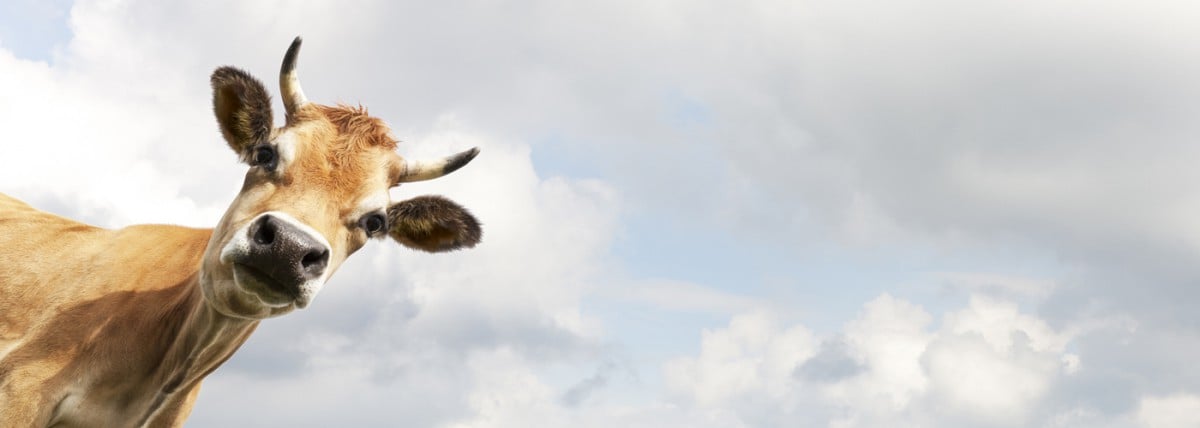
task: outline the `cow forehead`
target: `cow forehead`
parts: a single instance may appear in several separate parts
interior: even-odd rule
[[[282,158],[290,164],[285,173],[300,185],[312,191],[327,192],[332,199],[355,200],[374,193],[385,192],[390,187],[389,176],[393,162],[399,158],[395,154],[396,142],[387,126],[382,121],[367,114],[366,110],[360,107],[311,105],[296,122],[283,130],[276,140]]]
[[[364,107],[343,105],[327,106],[316,104],[311,104],[302,110],[304,114],[297,115],[300,122],[309,119],[322,119],[335,128],[337,133],[342,137],[341,144],[335,144],[332,148],[337,151],[355,151],[373,147],[394,151],[397,144],[388,126],[381,119],[371,116]]]

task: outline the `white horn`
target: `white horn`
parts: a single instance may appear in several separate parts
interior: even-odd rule
[[[413,160],[406,160],[403,172],[402,171],[395,183],[413,182],[434,179],[448,174],[460,168],[468,163],[479,153],[479,149],[476,147],[471,149],[457,154],[434,160],[427,160],[423,161]]]
[[[289,121],[294,113],[308,102],[300,84],[296,67],[299,52],[302,41],[301,37],[297,36],[288,49],[286,53],[281,67],[280,80],[281,95]]]

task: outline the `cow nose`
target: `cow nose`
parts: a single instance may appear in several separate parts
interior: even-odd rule
[[[240,262],[256,270],[270,279],[269,286],[294,297],[299,295],[299,286],[308,280],[320,277],[326,269],[329,258],[329,249],[314,237],[289,222],[268,214],[260,217],[251,224],[248,230],[250,245],[246,255]]]

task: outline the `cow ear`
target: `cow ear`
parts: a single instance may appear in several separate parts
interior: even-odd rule
[[[390,227],[389,233],[392,238],[407,247],[431,253],[449,251],[473,247],[480,242],[482,232],[478,220],[461,206],[450,200],[440,196],[426,195],[395,203],[388,208],[388,216]]]
[[[255,145],[268,142],[273,126],[270,97],[262,83],[247,73],[236,68],[227,66],[216,69],[211,78],[214,112],[224,137],[232,149],[244,157],[248,156]]]

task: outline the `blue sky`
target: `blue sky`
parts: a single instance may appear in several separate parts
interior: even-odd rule
[[[0,28],[0,38],[6,41],[5,47],[18,56],[29,59],[45,61],[51,61],[56,47],[63,45],[70,39],[71,35],[67,20],[71,2],[62,0],[50,1],[13,0],[0,4],[0,14],[3,24]]]
[[[234,195],[242,172],[221,141],[208,109],[207,74],[218,65],[235,64],[269,82],[291,37],[306,37],[300,75],[315,102],[361,102],[392,125],[405,155],[436,155],[479,145],[481,157],[452,177],[392,193],[444,193],[474,210],[485,223],[485,243],[475,250],[435,257],[377,244],[350,260],[308,310],[265,322],[237,356],[208,380],[189,426],[390,426],[400,419],[417,426],[1193,426],[1200,411],[1200,375],[1190,363],[1200,345],[1192,310],[1195,257],[1200,256],[1197,125],[1200,32],[1192,24],[1200,10],[1185,2],[1072,4],[911,0],[890,3],[765,1],[717,2],[527,2],[432,5],[407,2],[285,5],[251,2],[5,2],[0,12],[0,124],[10,136],[0,143],[0,189],[48,210],[112,228],[145,221],[211,226]],[[38,167],[38,146],[27,141],[54,141],[60,169]]]

